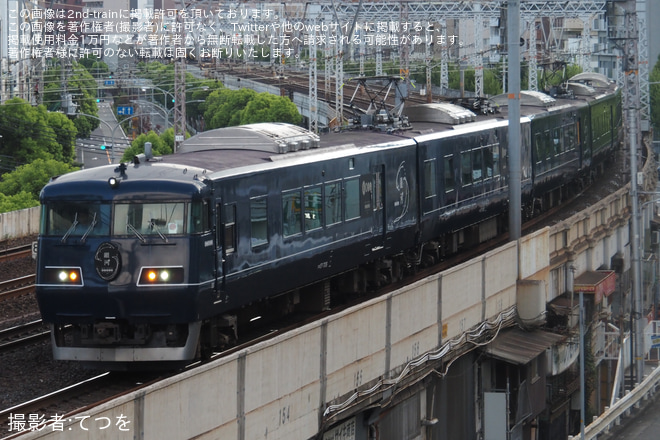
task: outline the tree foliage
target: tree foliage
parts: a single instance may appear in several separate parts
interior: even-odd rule
[[[650,84],[650,95],[651,115],[651,119],[653,126],[657,128],[660,127],[660,55],[653,69],[650,74],[649,78],[649,82],[657,84]]]
[[[248,102],[254,98],[257,94],[254,90],[244,88],[239,90],[219,89],[211,93],[202,107],[204,113],[204,117],[207,129],[212,129],[230,126],[240,125],[241,121],[241,114]]]
[[[71,117],[77,131],[77,135],[82,138],[87,138],[100,124],[98,118],[98,107],[96,103],[97,82],[84,66],[74,61],[66,76],[66,87],[62,83],[62,66],[58,64],[53,65],[44,72],[44,87],[43,102],[50,111],[59,111],[62,107],[63,94],[70,94],[72,101],[77,107],[76,112],[81,115]],[[91,115],[91,118],[84,115]]]
[[[302,118],[296,106],[288,98],[274,95],[267,93],[259,93],[248,102],[241,114],[241,124],[246,124],[262,122],[285,122],[297,125],[301,123]]]
[[[0,154],[13,157],[16,163],[25,164],[37,159],[50,159],[56,157],[63,157],[67,154],[58,142],[58,133],[62,139],[71,136],[75,137],[75,128],[57,118],[51,118],[46,108],[42,105],[34,107],[20,98],[12,98],[0,106]],[[50,126],[49,121],[57,125],[56,129]]]
[[[250,89],[243,88],[238,90],[218,89],[211,93],[204,104],[200,107],[204,112],[204,118],[207,129],[212,129],[250,123],[265,122],[286,122],[294,124],[300,124],[302,117],[294,104],[287,98],[265,93],[258,93]]]
[[[582,72],[582,68],[577,65],[563,65],[561,68],[550,71],[544,71],[542,75],[538,79],[538,89],[548,91],[552,87],[557,86],[574,76]]]
[[[81,65],[86,68],[89,73],[95,78],[104,78],[108,76],[110,72],[109,66],[104,62],[99,60],[96,55],[90,54],[78,60]]]
[[[163,136],[159,136],[155,131],[150,131],[146,134],[140,134],[136,139],[132,141],[131,146],[125,150],[121,160],[123,162],[132,161],[133,157],[144,152],[144,146],[146,142],[151,142],[152,146],[152,152],[154,156],[159,156],[172,154],[172,148],[166,141],[170,136],[173,142],[173,134],[169,135],[165,135],[168,131],[173,133],[173,127],[165,131]]]
[[[77,107],[77,112],[81,114],[73,119],[75,125],[81,138],[87,138],[100,124],[100,120],[93,118],[98,116],[98,107],[96,101],[97,83],[93,76],[82,66],[77,63],[74,63],[71,76],[68,80],[68,91],[73,94],[73,100]],[[94,117],[88,117],[84,115],[91,115]]]
[[[37,159],[30,163],[19,167],[15,171],[3,174],[0,180],[0,193],[6,198],[5,202],[13,204],[12,210],[25,208],[38,205],[39,195],[41,190],[49,181],[52,177],[68,173],[77,169],[77,168],[53,159]],[[14,207],[20,201],[21,207]]]
[[[34,207],[39,205],[39,201],[36,199],[29,193],[25,191],[21,191],[20,193],[14,195],[8,196],[0,192],[0,213],[8,212],[13,211]]]
[[[55,160],[62,162],[69,163],[73,161],[75,157],[75,144],[77,132],[76,126],[74,124],[68,117],[61,113],[57,112],[48,112],[48,124],[54,132],[56,141],[59,148],[50,152]]]

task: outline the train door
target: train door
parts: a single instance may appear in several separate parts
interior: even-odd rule
[[[373,176],[373,220],[375,228],[375,233],[384,237],[387,231],[385,209],[385,165],[379,165],[374,169]]]
[[[444,201],[443,206],[450,206],[455,204],[457,200],[456,167],[454,156],[453,152],[443,156],[443,182],[442,187],[444,190],[443,199]]]
[[[591,166],[592,158],[592,143],[590,121],[587,113],[586,117],[582,117],[578,118],[580,138],[578,143],[581,147],[581,154],[583,159],[582,166],[583,168],[587,168]]]
[[[360,216],[365,219],[371,219],[371,228],[373,237],[384,237],[386,230],[386,221],[384,205],[384,167],[382,165],[374,168],[370,174],[363,174],[360,178]]]
[[[224,293],[225,289],[225,282],[227,271],[228,260],[233,258],[236,250],[236,204],[231,204],[223,205],[221,199],[216,199],[215,209],[216,215],[216,235],[215,239],[216,245],[215,253],[216,277],[215,275],[216,284],[215,289],[218,294]]]

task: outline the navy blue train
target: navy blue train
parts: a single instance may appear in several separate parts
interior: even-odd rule
[[[157,363],[189,361],[235,339],[239,330],[253,319],[278,317],[295,310],[321,310],[338,296],[365,291],[400,278],[406,273],[506,231],[508,202],[507,171],[508,137],[505,98],[499,114],[478,114],[450,104],[431,104],[408,108],[408,121],[380,112],[362,117],[359,123],[371,126],[320,136],[288,124],[266,123],[208,131],[187,140],[176,154],[156,159],[147,152],[130,162],[84,170],[54,178],[41,192],[42,220],[38,245],[37,298],[44,321],[51,324],[54,358],[75,360],[111,368],[152,367]],[[566,94],[555,99],[538,93],[523,93],[521,98],[522,184],[524,218],[559,204],[575,189],[588,184],[613,156],[618,144],[621,125],[620,93],[613,84],[600,75],[584,74],[569,81]]]

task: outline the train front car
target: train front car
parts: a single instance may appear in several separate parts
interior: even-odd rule
[[[197,351],[201,321],[213,302],[213,244],[209,224],[209,207],[205,199],[207,188],[201,179],[203,171],[179,165],[147,162],[142,164],[107,166],[67,174],[52,180],[41,192],[42,209],[37,268],[37,297],[43,320],[51,325],[54,359],[74,360],[114,369],[134,368],[139,364],[152,367],[155,362],[165,366],[170,361],[177,363],[194,359]]]

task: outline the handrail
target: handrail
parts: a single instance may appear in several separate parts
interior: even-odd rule
[[[660,368],[656,367],[648,377],[640,384],[622,398],[617,400],[615,404],[598,417],[585,428],[585,440],[597,439],[599,435],[609,432],[612,427],[620,424],[621,418],[627,416],[633,407],[638,408],[641,400],[646,400],[655,393],[660,385]],[[569,436],[568,440],[579,439],[579,436]]]

